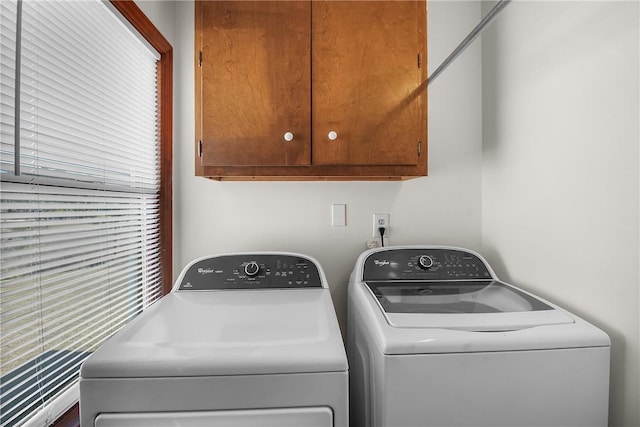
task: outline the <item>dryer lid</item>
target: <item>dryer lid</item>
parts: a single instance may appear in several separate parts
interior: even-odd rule
[[[328,289],[324,288],[249,291],[175,292],[168,294],[111,338],[82,365],[81,374],[82,378],[155,377],[274,374],[347,371],[347,362],[341,335]]]

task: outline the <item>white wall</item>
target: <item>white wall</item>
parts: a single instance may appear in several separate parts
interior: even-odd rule
[[[483,145],[482,228],[483,252],[488,255],[501,276],[570,309],[605,330],[612,340],[610,425],[615,426],[640,426],[639,283],[639,229],[640,55],[639,2],[517,1],[507,7],[483,37],[484,141]]]
[[[312,183],[219,183],[194,176],[193,2],[189,1],[165,2],[138,0],[138,4],[173,44],[175,65],[174,212],[174,276],[192,258],[211,253],[273,249],[304,252],[316,257],[326,269],[341,322],[345,319],[346,282],[353,262],[369,236],[373,212],[391,213],[391,244],[418,243],[454,244],[482,250],[501,277],[547,297],[601,327],[612,336],[611,426],[639,426],[640,259],[639,110],[639,2],[514,1],[482,37],[482,52],[477,41],[429,88],[429,140],[430,176],[399,183]],[[479,1],[433,0],[429,2],[429,68],[434,69],[481,18]],[[337,228],[330,226],[329,207],[332,202],[348,204],[348,227]]]
[[[365,248],[365,240],[372,236],[372,213],[390,213],[390,244],[442,243],[480,248],[481,109],[480,48],[479,44],[430,90],[429,136],[430,176],[402,182],[218,182],[194,176],[194,77],[193,1],[176,1],[172,10],[156,2],[138,1],[141,7],[154,22],[158,22],[162,31],[168,13],[175,13],[175,36],[171,39],[174,49],[175,104],[174,181],[174,277],[193,258],[209,254],[236,251],[281,250],[305,253],[317,258],[323,266],[329,280],[338,316],[343,326],[346,318],[346,284],[356,258]],[[433,2],[429,6],[429,59],[439,63],[479,19],[480,9],[478,2]],[[331,203],[347,203],[347,227],[332,227],[330,219]]]

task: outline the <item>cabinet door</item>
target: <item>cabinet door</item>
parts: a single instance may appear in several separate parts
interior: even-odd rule
[[[427,99],[425,54],[426,50],[426,1],[312,1],[312,10],[312,160],[313,164],[372,165],[417,165],[421,160],[419,150],[426,142]],[[335,140],[327,137],[332,130],[337,134]]]
[[[310,2],[304,1],[197,1],[196,6],[196,49],[202,52],[196,68],[196,136],[201,142],[200,166],[254,166],[277,165],[308,165],[311,159],[310,150]],[[286,133],[294,139],[287,142]]]

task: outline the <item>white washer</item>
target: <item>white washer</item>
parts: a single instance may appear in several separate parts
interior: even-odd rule
[[[243,426],[348,426],[348,374],[346,354],[324,272],[316,261],[302,254],[264,252],[212,256],[195,260],[183,270],[172,291],[112,337],[82,365],[80,383],[80,411],[82,427],[164,426]]]
[[[484,259],[478,254],[466,249],[430,246],[404,246],[370,250],[359,256],[351,277],[348,292],[348,353],[350,365],[350,400],[351,427],[480,426],[524,426],[531,427],[606,426],[608,414],[610,339],[605,333],[578,317],[550,303],[499,280]]]

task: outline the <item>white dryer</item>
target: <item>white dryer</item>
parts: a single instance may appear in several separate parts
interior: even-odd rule
[[[167,426],[195,427],[266,426],[348,426],[348,374],[346,354],[324,272],[316,261],[301,254],[264,252],[212,256],[195,260],[182,271],[172,291],[112,337],[82,365],[80,383],[80,410],[82,427]]]
[[[501,282],[481,255],[465,249],[429,246],[405,246],[370,250],[360,256],[351,275],[348,292],[348,353],[350,365],[351,427],[481,426],[536,427],[607,426],[608,412],[610,339],[605,333],[571,313],[511,285]]]

